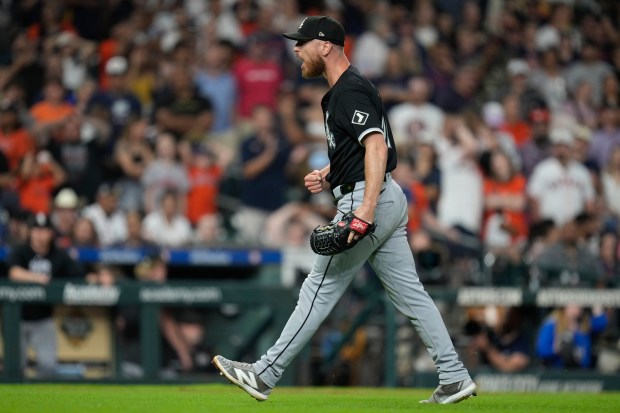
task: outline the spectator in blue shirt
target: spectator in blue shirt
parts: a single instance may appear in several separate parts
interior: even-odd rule
[[[591,313],[576,305],[567,305],[566,307],[554,310],[543,324],[539,332],[536,343],[536,353],[542,359],[544,366],[559,368],[593,368],[593,337],[597,334],[603,332],[607,325],[609,320],[601,307],[594,307]]]

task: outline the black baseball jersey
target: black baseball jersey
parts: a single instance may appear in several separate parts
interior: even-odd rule
[[[333,188],[341,184],[365,181],[364,168],[365,147],[361,143],[362,139],[371,132],[378,132],[384,135],[388,149],[386,172],[390,172],[395,169],[397,160],[395,146],[387,116],[384,110],[382,101],[378,91],[355,67],[349,66],[326,95],[322,98],[322,103],[330,164],[330,172],[327,176],[327,180]]]
[[[30,271],[37,272],[49,275],[53,278],[77,278],[83,276],[80,266],[63,250],[53,247],[46,256],[41,256],[37,255],[28,244],[14,248],[9,255],[7,262],[7,267],[19,266]],[[39,320],[51,317],[52,313],[52,306],[43,304],[41,305],[27,305],[23,307],[22,315],[22,319],[30,321]]]

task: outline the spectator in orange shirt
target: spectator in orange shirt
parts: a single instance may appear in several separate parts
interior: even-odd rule
[[[18,207],[19,201],[19,196],[17,190],[17,178],[19,166],[23,158],[29,154],[32,156],[34,149],[34,144],[32,139],[26,129],[21,126],[18,113],[19,110],[17,104],[11,103],[5,103],[0,108],[0,204],[4,207]]]
[[[519,147],[531,137],[531,128],[529,124],[522,119],[521,114],[522,111],[519,97],[514,94],[508,94],[503,100],[503,106],[505,119],[504,123],[500,128],[501,131],[509,133],[512,137],[517,147]]]
[[[18,109],[16,105],[12,104],[0,106],[0,149],[7,159],[10,171],[16,172],[22,159],[28,154],[34,153],[34,143],[32,138],[26,129],[21,126],[18,115]]]
[[[214,214],[218,212],[217,203],[217,199],[219,188],[219,184],[222,173],[221,167],[217,164],[213,154],[203,145],[199,145],[194,149],[191,163],[188,167],[188,175],[190,183],[190,188],[187,194],[187,216],[192,225],[196,225],[202,216]]]
[[[68,118],[75,113],[75,108],[65,100],[65,91],[62,82],[59,78],[50,78],[46,80],[43,90],[43,100],[33,105],[30,111],[35,123],[33,131],[35,136],[40,140],[45,141],[50,138],[54,138]]]
[[[59,164],[53,159],[49,152],[44,150],[39,152],[36,156],[29,155],[25,157],[21,166],[20,171],[18,187],[21,207],[33,213],[42,213],[49,215],[51,207],[52,198],[54,189],[63,183],[66,178],[66,174]]]
[[[487,175],[484,180],[483,192],[484,196],[484,204],[483,239],[486,247],[498,254],[518,260],[520,256],[520,248],[527,235],[527,229],[525,213],[526,199],[525,191],[526,181],[522,175],[516,172],[507,155],[500,150],[494,150],[488,154]]]

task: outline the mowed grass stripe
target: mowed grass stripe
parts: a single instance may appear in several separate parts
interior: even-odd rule
[[[620,393],[585,394],[575,393],[547,394],[483,393],[476,397],[456,405],[439,406],[435,405],[422,405],[417,402],[429,396],[432,389],[415,389],[296,387],[278,387],[268,401],[259,403],[233,385],[223,384],[189,385],[150,385],[32,384],[0,385],[0,413],[91,413],[127,413],[138,412],[159,413],[194,412],[227,413],[264,412],[287,413],[305,412],[320,413],[407,412],[416,411],[431,412],[542,412],[546,413],[561,412],[620,412]]]

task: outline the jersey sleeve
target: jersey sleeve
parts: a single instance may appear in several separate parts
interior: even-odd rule
[[[337,103],[338,109],[336,116],[336,124],[347,132],[347,135],[356,138],[361,145],[361,140],[370,133],[377,132],[385,135],[384,131],[385,127],[384,123],[377,111],[370,96],[366,93],[356,90],[347,90],[339,96]]]

